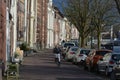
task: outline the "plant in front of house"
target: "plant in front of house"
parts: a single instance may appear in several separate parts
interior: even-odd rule
[[[27,55],[30,50],[29,44],[28,44],[25,42],[24,42],[20,45],[20,49],[24,51],[25,56],[27,56]]]
[[[18,47],[17,47],[14,54],[14,62],[16,62],[21,63],[23,59],[23,50],[19,50],[21,49]]]

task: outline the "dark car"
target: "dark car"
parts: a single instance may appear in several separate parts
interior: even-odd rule
[[[110,75],[110,80],[115,80],[120,79],[120,56],[117,56],[115,65],[113,67],[112,71]]]

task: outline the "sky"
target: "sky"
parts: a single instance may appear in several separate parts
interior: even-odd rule
[[[58,8],[62,13],[62,3],[61,5],[62,1],[65,1],[63,0],[53,0],[53,4],[57,7],[58,7]]]

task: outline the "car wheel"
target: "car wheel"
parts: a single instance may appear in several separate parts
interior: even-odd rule
[[[84,66],[84,70],[87,70],[86,63],[86,62],[82,65]]]
[[[100,73],[99,70],[99,68],[97,64],[95,67],[95,71],[98,75]]]
[[[75,64],[76,64],[75,59],[74,57],[72,63]]]
[[[108,76],[110,75],[108,68],[106,68],[105,71],[105,75]]]
[[[88,71],[91,72],[91,67],[89,63],[88,67]]]
[[[65,56],[65,60],[68,61],[67,56]]]
[[[72,63],[75,64],[75,59],[74,57]]]
[[[115,74],[113,70],[110,75],[110,80],[116,80]]]
[[[93,72],[93,67],[92,69],[91,62],[88,66],[88,70],[89,72]]]

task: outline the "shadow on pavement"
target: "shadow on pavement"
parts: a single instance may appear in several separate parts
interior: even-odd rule
[[[57,80],[100,80],[102,79],[94,78],[90,78],[92,79],[88,78],[57,78]]]

